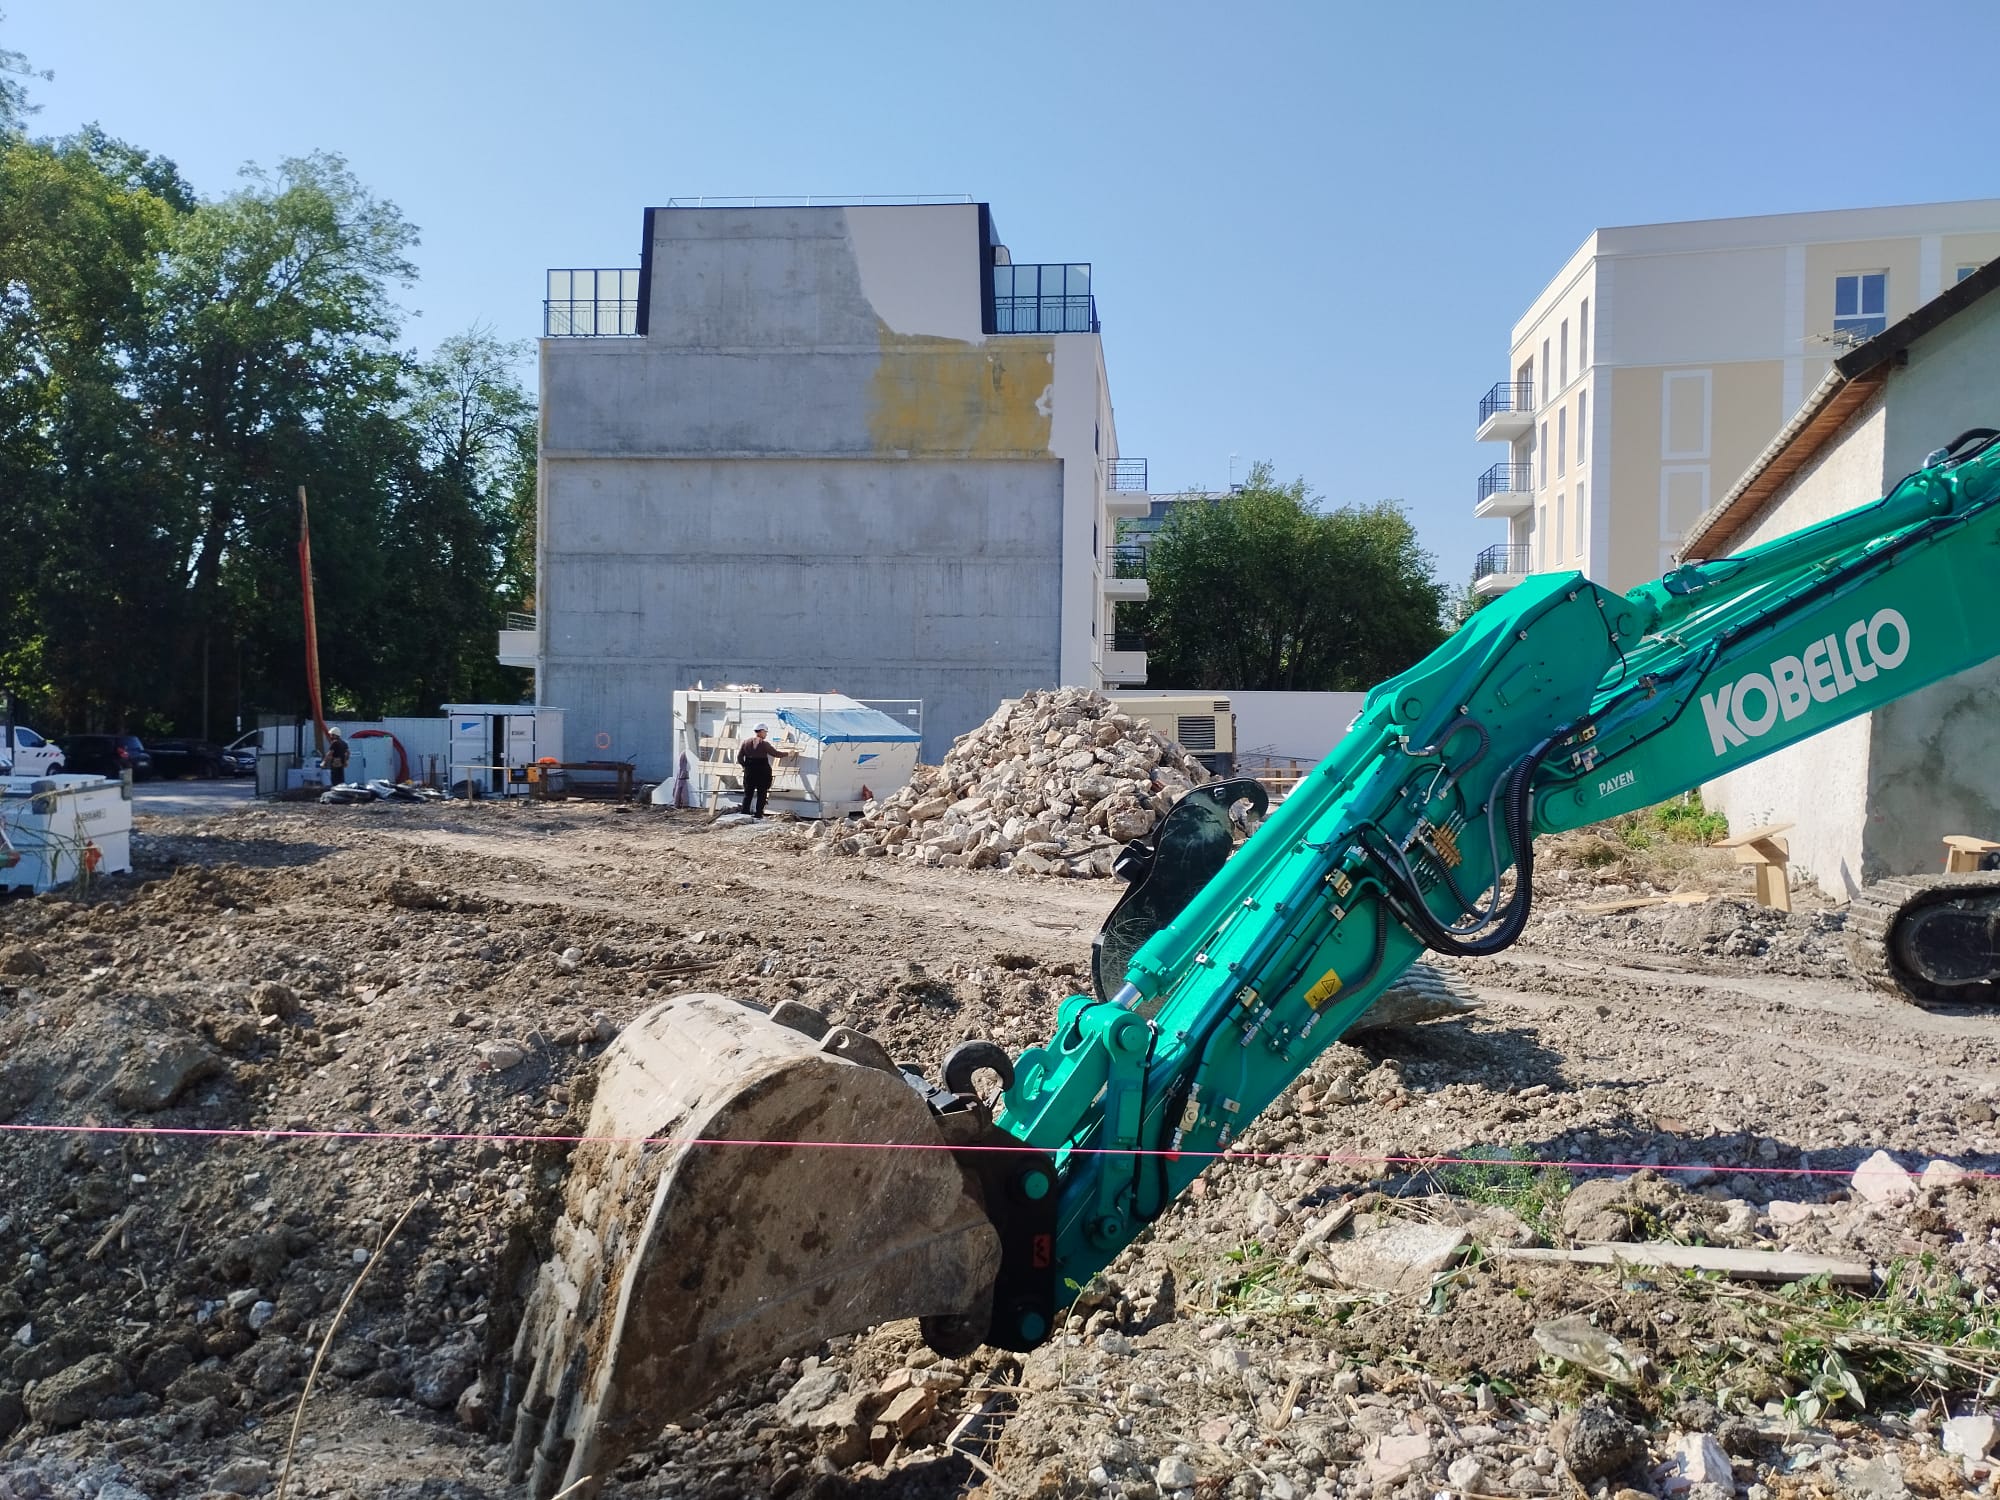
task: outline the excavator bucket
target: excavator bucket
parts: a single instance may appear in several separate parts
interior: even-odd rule
[[[770,1012],[715,994],[691,994],[655,1006],[628,1026],[604,1056],[585,1141],[576,1146],[551,1250],[523,1311],[501,1412],[514,1414],[513,1467],[538,1500],[587,1498],[628,1453],[738,1381],[840,1334],[919,1315],[938,1328],[985,1328],[1002,1244],[983,1207],[978,1173],[962,1168],[950,1148],[951,1119],[870,1039],[790,1003]]]

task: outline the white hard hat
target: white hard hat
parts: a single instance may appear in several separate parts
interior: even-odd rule
[[[768,724],[760,723],[754,726],[755,732],[768,733]]]

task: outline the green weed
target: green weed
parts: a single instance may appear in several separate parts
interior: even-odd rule
[[[1727,819],[1723,814],[1706,810],[1697,791],[1690,791],[1679,798],[1617,817],[1607,825],[1614,837],[1631,849],[1648,850],[1671,844],[1709,845],[1728,834]]]
[[[1502,1207],[1519,1217],[1546,1240],[1560,1224],[1562,1203],[1573,1186],[1570,1174],[1558,1167],[1533,1165],[1518,1161],[1512,1151],[1504,1147],[1472,1147],[1463,1154],[1468,1160],[1439,1169],[1436,1177],[1440,1187],[1451,1196]]]

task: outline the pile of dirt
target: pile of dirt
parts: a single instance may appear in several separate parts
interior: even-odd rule
[[[928,866],[1012,869],[1015,873],[1107,877],[1120,846],[1149,835],[1176,799],[1208,777],[1199,761],[1095,691],[1069,688],[1032,691],[1000,707],[986,723],[958,739],[939,767],[920,767],[907,787],[869,807],[857,824],[814,831],[829,852],[852,855],[896,855]]]

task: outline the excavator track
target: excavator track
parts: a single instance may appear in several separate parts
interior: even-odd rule
[[[1868,884],[1851,901],[1845,926],[1849,959],[1858,977],[1875,988],[1921,1004],[2000,1006],[2000,871],[1943,875],[1894,877]]]

